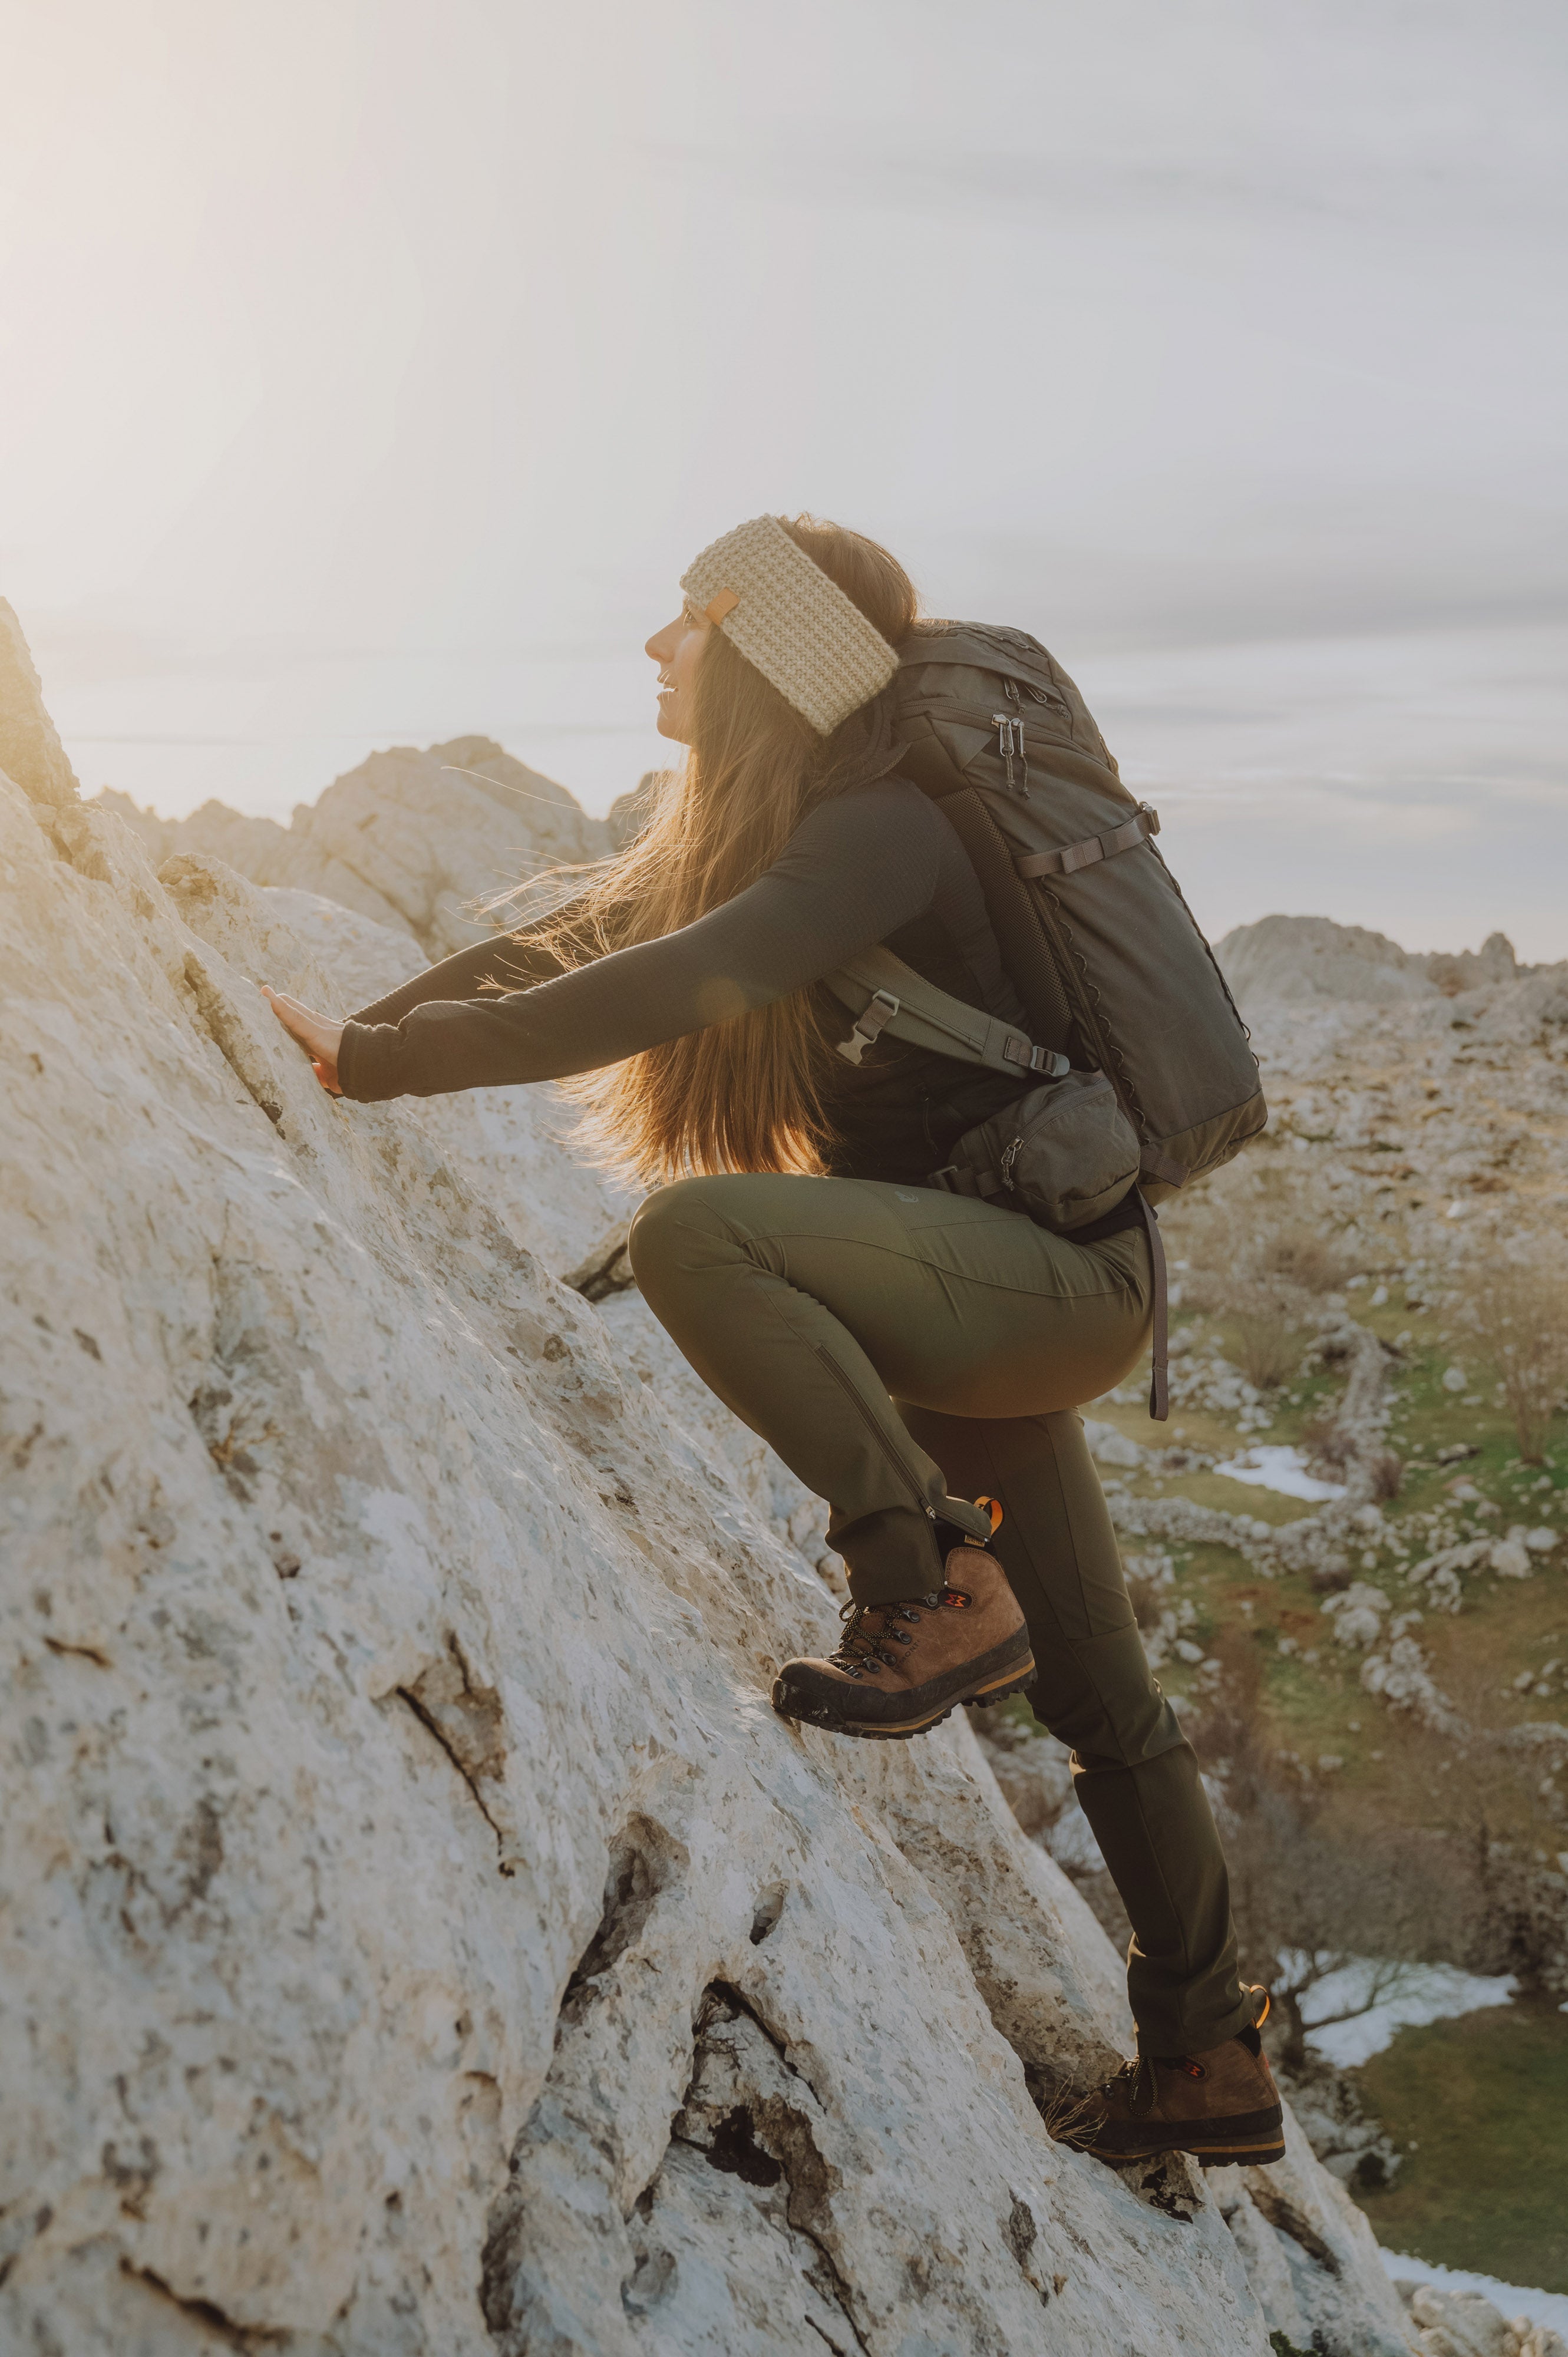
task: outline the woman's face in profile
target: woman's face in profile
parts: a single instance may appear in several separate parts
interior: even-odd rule
[[[658,732],[682,745],[692,742],[692,705],[697,669],[713,625],[687,604],[680,614],[646,642],[646,653],[658,664]]]

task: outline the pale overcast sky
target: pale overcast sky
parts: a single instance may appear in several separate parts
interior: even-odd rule
[[[759,510],[810,507],[873,531],[906,559],[934,611],[1023,623],[1076,674],[1132,780],[1161,804],[1168,853],[1213,933],[1279,909],[1375,925],[1412,947],[1472,945],[1500,926],[1533,958],[1568,955],[1568,792],[1563,786],[1563,81],[1568,18],[1546,0],[669,0],[661,6],[435,1],[9,0],[0,102],[0,589],[18,608],[80,776],[178,813],[209,795],[282,817],[374,746],[486,732],[601,809],[659,756],[641,640],[672,609],[679,570],[714,534]]]

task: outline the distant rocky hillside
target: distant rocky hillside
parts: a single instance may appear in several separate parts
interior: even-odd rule
[[[1568,967],[1520,966],[1510,942],[1499,931],[1488,936],[1479,952],[1411,953],[1380,933],[1322,918],[1272,916],[1232,931],[1217,944],[1217,954],[1237,998],[1246,1005],[1339,1000],[1388,1004],[1444,996],[1547,974],[1568,974]]]

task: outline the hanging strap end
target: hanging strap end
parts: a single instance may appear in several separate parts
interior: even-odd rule
[[[1148,1238],[1151,1265],[1152,1294],[1151,1381],[1148,1413],[1152,1421],[1168,1421],[1169,1405],[1168,1376],[1168,1296],[1166,1265],[1163,1242],[1154,1208],[1141,1189],[1137,1198]]]

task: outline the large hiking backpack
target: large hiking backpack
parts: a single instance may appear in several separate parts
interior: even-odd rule
[[[904,751],[898,770],[940,803],[976,866],[1005,964],[1040,1042],[1067,1055],[1074,1068],[1104,1071],[1144,1146],[1142,1188],[1153,1201],[1229,1160],[1264,1126],[1268,1115],[1247,1033],[1216,961],[1155,843],[1158,816],[1128,791],[1076,687],[1033,637],[1007,628],[928,625],[905,643],[896,691],[895,733]]]
[[[845,1051],[854,1060],[880,1029],[1002,1071],[1102,1071],[1137,1136],[1139,1196],[1146,1206],[1228,1161],[1267,1123],[1257,1063],[1227,984],[1155,843],[1158,815],[1128,791],[1076,687],[1035,639],[1018,630],[961,623],[924,624],[905,642],[892,694],[899,772],[942,805],[978,873],[1003,959],[1027,1014],[1032,1040],[936,990],[882,949],[849,962],[832,985],[859,1017]],[[1163,1274],[1157,1232],[1146,1212],[1156,1270],[1155,1391],[1163,1410]]]

